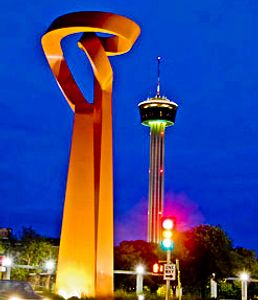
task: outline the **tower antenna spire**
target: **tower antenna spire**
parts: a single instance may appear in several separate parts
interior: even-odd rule
[[[160,97],[160,62],[161,58],[159,55],[157,58],[157,97]]]

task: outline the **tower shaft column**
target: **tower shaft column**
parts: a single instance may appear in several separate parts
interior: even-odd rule
[[[164,138],[165,124],[161,122],[153,122],[150,126],[150,159],[149,182],[149,195],[148,228],[148,241],[158,243],[160,240],[160,219],[163,213],[164,191]]]

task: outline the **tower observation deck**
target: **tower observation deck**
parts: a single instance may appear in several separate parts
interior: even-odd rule
[[[178,105],[174,102],[165,97],[160,97],[160,88],[159,75],[158,80],[157,95],[138,104],[142,124],[150,127],[150,156],[149,179],[148,206],[148,236],[147,241],[150,242],[159,243],[161,238],[160,235],[160,222],[163,215],[164,197],[164,144],[165,128],[174,124]],[[158,62],[159,64],[159,57]]]

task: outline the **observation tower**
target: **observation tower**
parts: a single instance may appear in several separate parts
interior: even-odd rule
[[[141,121],[142,124],[150,127],[150,156],[149,179],[148,206],[148,235],[147,242],[159,243],[161,238],[160,235],[160,222],[163,215],[164,197],[164,146],[165,128],[174,125],[178,106],[175,102],[171,101],[166,97],[160,95],[160,57],[157,58],[158,66],[158,73],[157,92],[156,96],[139,103],[138,106],[140,111]]]

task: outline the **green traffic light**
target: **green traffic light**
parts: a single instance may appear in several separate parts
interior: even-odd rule
[[[165,239],[161,241],[161,248],[166,251],[173,250],[174,248],[174,242],[170,239]]]

